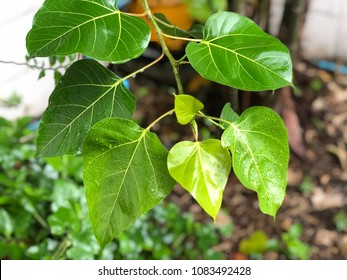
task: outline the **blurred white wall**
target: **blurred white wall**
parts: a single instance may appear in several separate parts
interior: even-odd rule
[[[306,18],[301,44],[304,57],[310,60],[315,60],[320,59],[331,60],[339,62],[347,63],[347,0],[310,0],[309,11]]]
[[[46,77],[38,81],[39,70],[33,70],[25,66],[21,66],[9,64],[0,63],[0,100],[6,99],[14,93],[19,94],[22,98],[22,102],[20,106],[15,108],[8,108],[0,107],[0,115],[9,119],[14,119],[24,115],[40,116],[47,105],[48,101],[48,97],[53,89],[54,85],[53,74],[50,70],[46,72]],[[26,54],[25,38],[27,33],[31,28],[33,16],[42,4],[44,0],[26,0],[10,1],[0,0],[0,32],[1,36],[0,51],[0,61],[13,61],[19,63],[24,63]]]

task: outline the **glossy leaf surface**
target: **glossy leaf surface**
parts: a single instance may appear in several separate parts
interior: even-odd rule
[[[32,28],[28,34],[26,39],[28,52],[31,57],[42,57],[56,55],[68,55],[74,53],[80,53],[101,60],[116,63],[121,63],[141,55],[147,47],[150,37],[150,31],[149,27],[142,19],[121,13],[116,7],[116,0],[46,0],[35,16]]]
[[[205,78],[225,85],[244,90],[258,91],[263,90],[271,90],[290,85],[292,85],[292,65],[290,56],[287,48],[276,38],[264,32],[251,20],[243,16],[230,12],[219,12],[210,17],[207,22],[204,29],[204,39],[200,42],[191,42],[187,45],[186,50],[190,63],[197,72]]]
[[[79,150],[85,137],[91,126],[102,119],[110,117],[116,117],[131,118],[135,108],[135,99],[132,93],[123,85],[122,80],[117,77],[111,72],[95,61],[86,59],[75,62],[66,72],[53,92],[49,100],[49,104],[42,117],[39,129],[39,134],[37,138],[37,153],[42,156],[46,157],[55,156],[66,154],[74,154]]]
[[[169,152],[168,161],[168,168],[171,175],[178,183],[192,195],[206,212],[215,220],[221,205],[223,192],[227,181],[231,166],[231,159],[228,151],[222,148],[219,140],[211,139],[200,142],[190,142],[186,141],[177,143]]]
[[[251,107],[242,113],[239,119],[238,119],[226,129],[222,136],[222,145],[230,149],[232,154],[232,161],[234,172],[244,186],[257,192],[261,211],[274,217],[284,198],[287,181],[287,172],[289,157],[289,152],[287,131],[281,118],[271,109],[264,107]]]
[[[178,122],[183,125],[188,124],[194,117],[196,113],[204,108],[204,106],[199,100],[194,97],[193,96],[184,94],[179,94],[181,95],[175,95],[175,111]]]
[[[84,181],[86,188],[86,196],[92,224],[95,235],[102,248],[122,231],[130,226],[139,216],[152,208],[170,192],[175,182],[167,171],[167,151],[155,134],[141,128],[134,121],[118,118],[109,118],[99,122],[90,130],[83,146],[84,168]]]

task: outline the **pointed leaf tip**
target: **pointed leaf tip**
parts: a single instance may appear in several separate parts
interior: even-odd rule
[[[134,121],[118,118],[109,118],[101,121],[92,127],[83,145],[83,155],[84,181],[86,189],[86,197],[93,230],[99,243],[103,247],[120,233],[134,223],[138,217],[152,208],[171,192],[175,182],[170,175],[166,166],[168,152],[156,135],[140,127]]]
[[[205,211],[208,214],[215,220],[221,206],[223,193],[231,167],[231,159],[228,151],[222,148],[219,140],[213,139],[199,142],[190,142],[186,141],[177,143],[169,152],[168,161],[168,168],[171,175],[179,184],[191,194]]]

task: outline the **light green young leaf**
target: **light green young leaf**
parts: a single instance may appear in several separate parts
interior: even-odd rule
[[[156,135],[140,127],[134,122],[130,120],[117,118],[109,118],[99,122],[92,127],[83,145],[84,171],[84,181],[89,212],[94,233],[99,243],[103,247],[121,232],[127,228],[141,215],[151,209],[166,196],[170,193],[175,182],[168,172],[166,164],[168,152]]]
[[[265,90],[273,90],[285,86],[292,85],[292,65],[290,55],[288,49],[276,38],[264,32],[251,20],[243,16],[230,12],[220,12],[211,16],[206,23],[204,31],[204,39],[200,42],[191,42],[187,45],[186,50],[190,63],[197,72],[205,78],[225,85],[244,90],[258,91]]]
[[[87,59],[75,62],[66,72],[53,92],[49,100],[49,104],[41,119],[37,141],[37,151],[38,155],[46,157],[56,156],[66,154],[74,154],[79,150],[91,126],[102,119],[110,117],[116,117],[131,118],[135,108],[135,98],[131,92],[123,85],[122,80],[117,77],[111,72],[95,61]]]
[[[226,103],[223,108],[221,114],[220,119],[225,120],[229,122],[235,122],[239,117],[239,116],[232,108],[230,103]],[[224,128],[225,129],[230,125],[226,122],[221,121],[220,123]]]
[[[46,0],[40,9],[35,15],[32,28],[28,34],[26,39],[27,49],[31,57],[43,57],[55,55],[67,55],[75,53],[80,53],[97,59],[114,63],[121,63],[140,56],[144,51],[149,43],[150,35],[150,29],[147,23],[141,19],[137,17],[127,15],[119,11],[116,6],[116,0]]]
[[[183,125],[188,124],[194,117],[196,113],[204,108],[204,105],[199,100],[194,97],[190,95],[182,94],[178,95],[175,95],[175,111],[178,122]]]
[[[221,147],[221,141],[214,139],[210,139],[202,142],[190,142],[186,141],[177,143],[170,151],[168,158],[168,168],[171,175],[177,182],[193,196],[205,211],[215,220],[221,206],[223,192],[231,169],[231,160],[229,152]]]
[[[233,169],[236,175],[244,186],[257,192],[261,211],[274,217],[284,198],[287,181],[287,172],[289,157],[289,152],[287,131],[281,118],[271,109],[264,107],[251,107],[243,112],[240,117],[226,129],[222,136],[222,146],[229,148],[232,154],[232,159]]]

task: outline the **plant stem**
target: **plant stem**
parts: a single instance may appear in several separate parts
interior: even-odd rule
[[[57,260],[61,258],[61,257],[65,252],[71,245],[70,237],[71,236],[67,235],[58,246],[57,250],[53,253],[52,258],[53,260]]]
[[[163,33],[163,36],[171,39],[178,40],[183,40],[193,42],[200,42],[203,40],[201,39],[196,39],[187,37],[183,37],[175,36]]]
[[[122,81],[130,78],[134,76],[139,73],[141,73],[148,68],[152,66],[158,62],[164,57],[164,53],[162,53],[158,58],[150,63],[139,69],[131,73],[125,77],[121,79]],[[117,82],[118,84],[118,81]]]
[[[32,69],[43,70],[45,71],[50,70],[55,71],[59,69],[65,69],[68,67],[66,66],[48,67],[40,66],[36,65],[32,65],[26,62],[22,63],[13,61],[4,61],[0,60],[0,64],[10,64],[20,66],[26,66]]]
[[[175,111],[175,109],[171,109],[171,110],[165,113],[159,117],[148,126],[145,130],[149,131],[151,128],[152,127],[158,122],[162,119],[169,115],[173,114]]]
[[[148,4],[147,0],[142,0],[141,2],[147,16],[147,17],[152,24],[158,37],[158,39],[162,47],[163,51],[163,52],[168,58],[173,69],[173,71],[175,78],[177,86],[178,94],[183,94],[184,92],[182,83],[179,74],[179,64],[172,55],[169,49],[166,44],[162,31],[155,20],[153,15]]]
[[[222,121],[229,124],[229,125],[233,125],[234,124],[225,120],[223,120],[219,118],[206,115],[200,111],[195,115],[197,116],[205,118],[209,120],[210,122],[224,130],[224,127],[220,124],[215,121]]]
[[[48,225],[44,219],[43,219],[39,213],[35,211],[33,214],[34,218],[38,221],[41,226],[46,229],[48,228]]]

